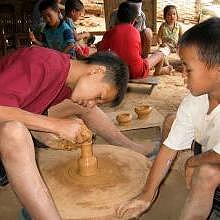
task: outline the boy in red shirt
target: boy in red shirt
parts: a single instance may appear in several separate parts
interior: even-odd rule
[[[141,41],[140,34],[136,28],[133,25],[137,16],[137,9],[135,5],[124,2],[120,4],[117,15],[120,23],[118,24],[107,32],[104,34],[103,38],[98,47],[98,51],[112,51],[116,53],[129,67],[130,79],[142,78],[146,78],[149,74],[151,68],[155,67],[155,71],[154,75],[169,74],[172,69],[171,66],[163,67],[164,56],[162,52],[158,51],[153,54],[148,58],[143,59],[141,56],[142,52],[141,51]]]
[[[56,220],[61,219],[56,209],[52,199],[38,171],[35,160],[34,147],[29,130],[48,135],[51,137],[60,137],[68,140],[80,142],[82,140],[81,133],[84,125],[81,119],[67,119],[65,117],[75,114],[80,118],[93,130],[112,144],[127,146],[129,148],[139,151],[143,151],[143,146],[134,143],[124,136],[120,132],[100,109],[95,104],[110,103],[117,106],[122,100],[127,89],[128,75],[128,70],[126,65],[116,56],[110,53],[98,53],[86,58],[82,60],[71,60],[69,55],[50,49],[34,46],[30,48],[23,48],[0,60],[0,156],[10,182],[19,199],[28,211],[33,219],[46,220]],[[50,117],[41,114],[51,106],[61,102],[63,99],[69,99],[69,106],[62,110],[60,118]],[[5,176],[1,175],[0,180],[4,180]],[[4,171],[0,166],[0,174]]]

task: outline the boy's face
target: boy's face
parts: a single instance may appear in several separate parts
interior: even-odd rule
[[[51,27],[53,27],[57,26],[58,23],[60,19],[59,18],[59,10],[56,11],[51,8],[49,8],[47,9],[42,11],[42,13],[41,13],[44,20],[47,24],[48,25]]]
[[[205,63],[200,60],[197,54],[197,48],[194,46],[187,46],[189,47],[180,48],[179,53],[181,59],[182,59],[184,67],[184,76],[187,87],[193,95],[198,96],[204,94],[213,92],[217,87],[216,82],[217,73],[216,68],[214,68],[208,69],[205,64]]]
[[[117,94],[117,89],[112,85],[104,81],[104,73],[98,73],[96,74],[86,75],[81,77],[77,83],[73,91],[71,98],[73,101],[85,107],[92,107],[98,104],[110,103],[116,98]]]
[[[77,21],[84,13],[84,10],[76,11],[78,10],[73,10],[71,14],[71,17],[73,21]]]

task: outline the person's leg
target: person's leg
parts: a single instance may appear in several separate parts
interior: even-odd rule
[[[183,220],[205,220],[207,219],[212,208],[213,199],[216,188],[219,186],[220,182],[220,165],[204,165],[194,171],[195,173],[193,176],[192,182],[192,186],[188,196],[185,202],[184,208],[183,208],[180,219]]]
[[[149,68],[152,69],[154,66],[155,70],[154,75],[157,76],[159,75],[170,74],[173,68],[171,67],[173,66],[167,66],[163,67],[164,59],[164,54],[162,52],[158,51],[156,51],[156,52],[152,54],[152,55],[147,58],[146,59],[149,64]]]
[[[35,159],[35,153],[33,144],[30,133],[25,127],[25,126],[18,122],[6,122],[0,124],[0,156],[8,177],[8,179],[13,189],[20,201],[25,207],[28,211],[33,219],[44,220],[46,219],[51,220],[59,220],[61,219],[58,213],[51,196],[46,186],[41,177],[36,164]]]
[[[89,129],[90,129],[98,135],[105,139],[109,144],[126,147],[140,153],[145,154],[146,154],[152,151],[153,147],[150,143],[145,145],[136,143],[121,133],[119,129],[117,127],[99,107],[95,107],[91,109],[89,108],[85,108],[75,103],[66,100],[65,102],[59,104],[49,111],[49,116],[62,118],[69,117],[74,115],[82,119]]]
[[[142,56],[143,58],[147,58],[149,53],[150,53],[151,45],[152,45],[153,35],[152,30],[150,28],[146,28],[146,29],[140,32],[141,39],[142,49]]]

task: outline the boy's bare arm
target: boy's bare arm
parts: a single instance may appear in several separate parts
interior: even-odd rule
[[[76,31],[73,31],[74,39],[77,41],[79,41],[86,38],[90,37],[90,33],[88,32],[77,33]]]
[[[49,117],[32,113],[23,110],[15,107],[0,106],[0,122],[13,121],[18,121],[24,124],[28,129],[36,131],[41,131],[55,134],[65,139],[72,140],[76,138],[80,138],[80,134],[82,127],[83,122],[81,120],[77,119],[73,120],[74,119],[62,119]]]
[[[63,52],[65,53],[69,53],[67,52],[75,47],[75,45],[73,44],[69,44],[64,48]]]
[[[160,45],[162,42],[162,26],[164,24],[161,24],[161,26],[159,28],[157,35],[157,43]]]
[[[178,152],[169,148],[164,145],[162,145],[158,154],[154,162],[150,172],[148,176],[146,184],[144,188],[144,193],[147,199],[148,197],[150,201],[151,201],[155,193],[163,180],[166,176],[172,164],[172,163],[176,156],[177,153]]]
[[[125,204],[120,205],[116,210],[116,215],[121,218],[126,216],[128,218],[132,218],[136,217],[148,209],[153,201],[155,197],[155,195],[161,183],[166,176],[174,159],[175,159],[177,153],[178,152],[169,148],[164,145],[162,145],[161,149],[154,162],[150,172],[148,176],[146,184],[143,191],[141,195],[140,194],[137,198],[125,203]]]
[[[43,43],[41,41],[37,40],[33,32],[29,32],[29,37],[32,43],[37,44],[35,45],[42,46],[43,48]]]

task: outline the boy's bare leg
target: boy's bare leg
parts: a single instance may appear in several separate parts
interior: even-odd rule
[[[33,143],[29,132],[21,123],[17,122],[7,122],[0,124],[0,153],[1,159],[3,163],[10,183],[13,189],[18,197],[20,201],[28,211],[33,219],[44,220],[59,220],[61,219],[58,213],[51,196],[48,190],[39,173],[35,160],[35,153]]]
[[[142,50],[142,56],[143,58],[147,58],[149,53],[150,53],[153,37],[153,34],[151,29],[149,28],[147,28],[141,32],[140,33],[141,38]]]
[[[195,175],[193,176],[191,189],[187,198],[183,209],[181,215],[180,220],[205,220],[207,219],[212,208],[213,199],[216,188],[219,186],[220,182],[220,165],[203,165],[195,171]]]
[[[152,69],[154,66],[155,70],[154,75],[156,76],[161,75],[170,74],[173,68],[171,67],[173,66],[167,66],[163,67],[164,61],[164,54],[162,52],[158,51],[154,53],[148,58],[146,58],[146,59],[149,64],[149,68]]]
[[[128,138],[120,132],[120,131],[114,124],[100,108],[96,106],[93,109],[85,108],[77,104],[70,101],[65,101],[65,105],[64,103],[60,103],[60,104],[56,106],[56,112],[52,113],[53,117],[63,117],[61,118],[68,117],[74,115],[82,119],[87,126],[89,128],[102,137],[110,144],[114,145],[121,146],[128,148],[140,153],[145,154],[146,154],[152,151],[153,149],[151,145],[144,145],[136,143]]]

